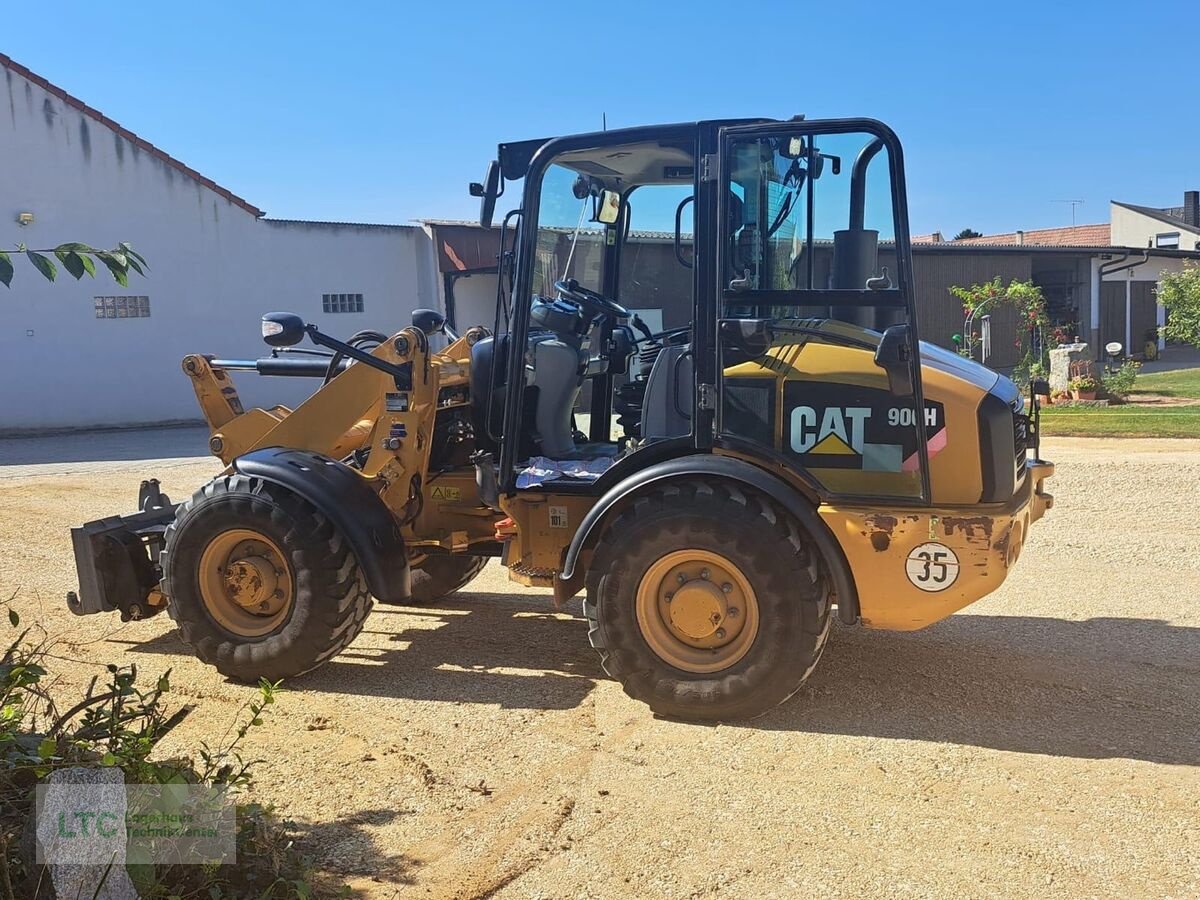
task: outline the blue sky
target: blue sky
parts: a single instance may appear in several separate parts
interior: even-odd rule
[[[769,2],[442,3],[133,3],[107,7],[61,0],[48,15],[36,4],[5,4],[1,50],[276,217],[401,223],[419,217],[468,218],[477,210],[465,184],[480,178],[497,142],[598,129],[605,113],[610,127],[730,116],[875,116],[894,126],[906,147],[912,229],[915,233],[971,227],[987,232],[1071,224],[1070,199],[1083,199],[1079,222],[1107,221],[1109,198],[1158,206],[1180,204],[1183,190],[1200,186],[1200,125],[1190,78],[1197,37],[1194,5],[1166,2],[1145,8],[1105,2],[1045,4]]]

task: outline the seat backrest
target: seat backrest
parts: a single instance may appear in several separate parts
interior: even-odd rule
[[[690,344],[666,345],[656,358],[646,383],[646,389],[642,407],[642,436],[647,439],[674,437],[690,434],[691,428],[690,415],[692,407],[693,380],[691,348]]]
[[[470,388],[471,398],[471,412],[477,447],[482,450],[494,451],[499,448],[491,435],[502,434],[505,397],[504,390],[507,383],[507,375],[509,335],[505,334],[497,338],[490,336],[477,341],[471,348]]]

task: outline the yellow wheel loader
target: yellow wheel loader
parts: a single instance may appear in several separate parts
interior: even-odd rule
[[[501,145],[483,183],[472,184],[485,229],[509,186],[522,195],[498,225],[498,286],[494,321],[460,330],[441,311],[417,310],[410,326],[340,338],[292,313],[269,313],[262,321],[270,355],[253,361],[190,354],[183,361],[225,471],[178,506],[147,480],[135,514],[87,524],[73,531],[80,590],[67,599],[78,614],[114,611],[135,619],[166,610],[199,657],[234,679],[288,678],[321,666],[356,638],[373,603],[430,603],[467,585],[493,556],[523,585],[550,587],[559,606],[582,590],[590,641],[626,692],[665,715],[714,721],[761,715],[796,692],[820,659],[835,614],[845,623],[892,630],[920,629],[983,597],[1002,583],[1052,498],[1043,488],[1054,467],[1037,456],[1037,409],[1010,380],[959,355],[919,342],[901,145],[889,127],[868,119],[788,120],[731,120],[636,128]],[[229,373],[253,370],[263,375],[313,377],[321,384],[299,407],[243,409]]]

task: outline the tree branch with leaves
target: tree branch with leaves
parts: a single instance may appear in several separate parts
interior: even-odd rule
[[[9,288],[16,271],[12,259],[13,254],[24,255],[37,271],[50,282],[56,281],[58,269],[51,256],[55,257],[63,268],[78,281],[86,274],[94,279],[98,263],[105,267],[120,286],[127,287],[131,270],[144,277],[148,266],[145,259],[126,242],[120,242],[117,247],[110,250],[100,250],[79,242],[69,242],[50,249],[35,250],[19,243],[13,251],[0,250],[0,283]]]
[[[1186,260],[1181,272],[1162,271],[1155,297],[1169,312],[1166,324],[1159,331],[1166,341],[1200,346],[1200,266]]]

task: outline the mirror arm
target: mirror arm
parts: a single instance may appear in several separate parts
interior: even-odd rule
[[[335,350],[344,356],[355,360],[390,375],[400,383],[408,383],[411,379],[410,371],[374,356],[368,352],[322,333],[315,325],[309,324],[304,327],[313,343]]]

